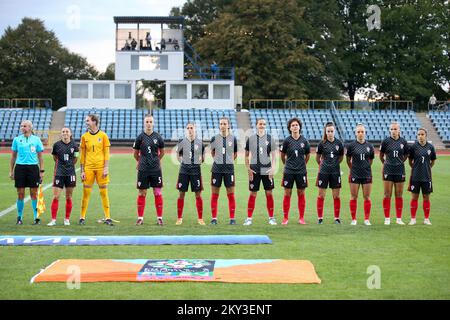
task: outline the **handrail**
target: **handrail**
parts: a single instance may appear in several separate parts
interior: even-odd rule
[[[383,109],[395,110],[398,109],[414,110],[414,103],[410,100],[386,100],[382,101],[362,100],[324,99],[249,99],[249,109],[260,108],[277,108],[300,109],[304,108],[309,109],[325,109],[329,108],[329,104],[333,103],[336,110],[349,109],[353,106],[355,110],[360,109],[378,110]]]
[[[11,100],[11,106],[14,108],[20,108],[19,103],[19,102],[24,101],[28,102],[27,103],[25,107],[30,108],[39,108],[43,107],[44,108],[51,109],[52,107],[52,99],[50,98],[14,98],[12,99]],[[43,106],[38,103],[40,102],[43,101]],[[35,105],[37,101],[38,105]]]

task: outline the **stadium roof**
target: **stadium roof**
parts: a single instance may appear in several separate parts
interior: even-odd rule
[[[125,24],[147,23],[156,24],[184,24],[184,17],[182,16],[165,16],[167,17],[159,16],[116,16],[114,17],[114,21],[117,25],[118,23]]]

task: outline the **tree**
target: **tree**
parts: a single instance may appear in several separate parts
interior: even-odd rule
[[[450,80],[450,70],[449,47],[450,40],[449,33],[450,18],[449,11],[449,3],[437,0],[430,0],[412,1],[401,0],[386,2],[381,6],[381,28],[374,37],[374,45],[368,48],[368,54],[371,58],[370,62],[372,71],[370,75],[371,81],[376,84],[379,91],[395,94],[406,100],[413,100],[425,107],[428,99],[433,93],[441,100],[447,100],[450,95],[441,88]]]
[[[244,85],[244,101],[253,98],[306,98],[305,81],[298,74],[316,73],[323,68],[318,59],[306,53],[306,45],[298,41],[295,35],[296,26],[302,20],[303,10],[297,4],[296,0],[246,0],[234,2],[219,13],[218,18],[208,25],[205,29],[206,34],[197,42],[196,48],[204,58],[217,61],[220,66],[236,66],[236,83]]]
[[[109,63],[104,73],[101,73],[98,77],[99,80],[115,80],[115,63]]]
[[[235,0],[187,0],[184,4],[182,8],[174,7],[171,10],[170,15],[175,16],[185,16],[185,23],[184,34],[186,39],[190,42],[195,45],[197,41],[205,35],[205,28],[216,19],[217,19],[220,12],[227,6],[237,1]]]
[[[67,79],[95,79],[98,73],[94,67],[88,64],[85,58],[70,52],[63,47],[53,32],[45,29],[44,22],[37,19],[23,18],[21,24],[14,29],[10,27],[6,29],[0,41],[0,77],[3,83],[0,87],[0,96],[11,98],[31,97],[40,98],[52,98],[54,107],[56,109],[66,104],[66,85]]]

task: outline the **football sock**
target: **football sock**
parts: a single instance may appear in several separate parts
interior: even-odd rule
[[[283,210],[284,218],[287,219],[288,219],[289,216],[290,204],[291,197],[286,195],[285,195],[283,199]]]
[[[403,198],[401,197],[395,199],[396,211],[396,216],[399,220],[400,219],[402,218],[403,202]]]
[[[31,201],[34,217],[34,219],[37,219],[38,218],[37,213],[37,199],[32,199]]]
[[[352,220],[356,220],[357,203],[357,201],[355,198],[354,200],[350,200],[350,211],[352,219]]]
[[[304,219],[305,208],[306,204],[305,198],[305,194],[304,193],[300,195],[298,195],[298,203],[299,217],[300,219]]]
[[[52,220],[56,220],[58,209],[59,204],[59,200],[57,199],[53,199],[52,201],[51,208],[51,212]]]
[[[390,218],[390,214],[391,200],[390,198],[384,198],[383,201],[383,206],[384,214],[385,218]]]
[[[217,219],[218,203],[219,194],[212,193],[211,200],[211,205],[212,217],[213,219]]]
[[[88,188],[84,187],[83,190],[82,200],[81,207],[81,218],[84,219],[85,219],[90,197],[91,196],[92,188]]]
[[[429,219],[430,213],[430,200],[423,200],[423,208],[425,219]]]
[[[102,205],[104,213],[105,219],[110,219],[110,206],[108,193],[108,189],[106,188],[100,188],[100,193]]]
[[[65,219],[69,220],[70,218],[73,206],[72,199],[66,199],[65,214]]]
[[[137,200],[137,213],[139,218],[143,218],[146,204],[146,197],[143,195],[138,195]]]
[[[154,195],[155,199],[155,203],[156,213],[158,218],[162,218],[163,212],[163,199],[162,194],[156,194]]]
[[[273,218],[274,214],[274,199],[272,194],[266,194],[266,204],[269,217],[269,218]]]
[[[23,199],[21,200],[18,199],[16,202],[18,216],[21,220],[22,219],[24,206],[24,201]]]
[[[418,207],[418,200],[411,200],[410,205],[411,218],[414,219],[416,218],[416,214]]]
[[[334,201],[334,217],[335,219],[339,219],[340,218],[340,214],[341,202],[340,198],[335,198]]]
[[[178,198],[177,201],[177,211],[178,219],[181,219],[183,214],[184,202],[184,198]]]
[[[254,212],[256,197],[255,195],[250,194],[248,200],[248,218],[252,218],[253,212]]]
[[[196,205],[198,217],[198,219],[202,219],[203,211],[203,200],[201,196],[200,197],[196,197]]]
[[[324,202],[324,198],[318,197],[317,198],[316,204],[318,219],[323,219],[323,212]]]
[[[370,218],[371,208],[371,204],[372,206],[371,200],[364,200],[364,212],[365,220],[369,220]]]
[[[229,208],[229,213],[230,219],[235,219],[235,210],[236,206],[235,197],[234,193],[229,193],[228,195],[227,193]]]

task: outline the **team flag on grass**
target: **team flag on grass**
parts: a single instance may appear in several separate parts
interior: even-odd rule
[[[44,212],[45,214],[46,206],[45,208],[45,203],[42,184],[41,183],[38,189],[38,193],[37,198],[38,198],[37,207],[37,211],[38,217],[41,217]]]
[[[171,259],[160,260],[138,259],[123,260],[105,259],[62,259],[54,262],[31,279],[31,283],[44,282],[67,282],[74,278],[69,271],[76,267],[79,272],[78,277],[80,282],[137,282],[154,281],[158,282],[181,281],[225,282],[238,283],[283,283],[287,284],[298,283],[320,284],[321,280],[316,273],[314,266],[310,261],[306,260],[258,259],[251,260],[239,259]]]

